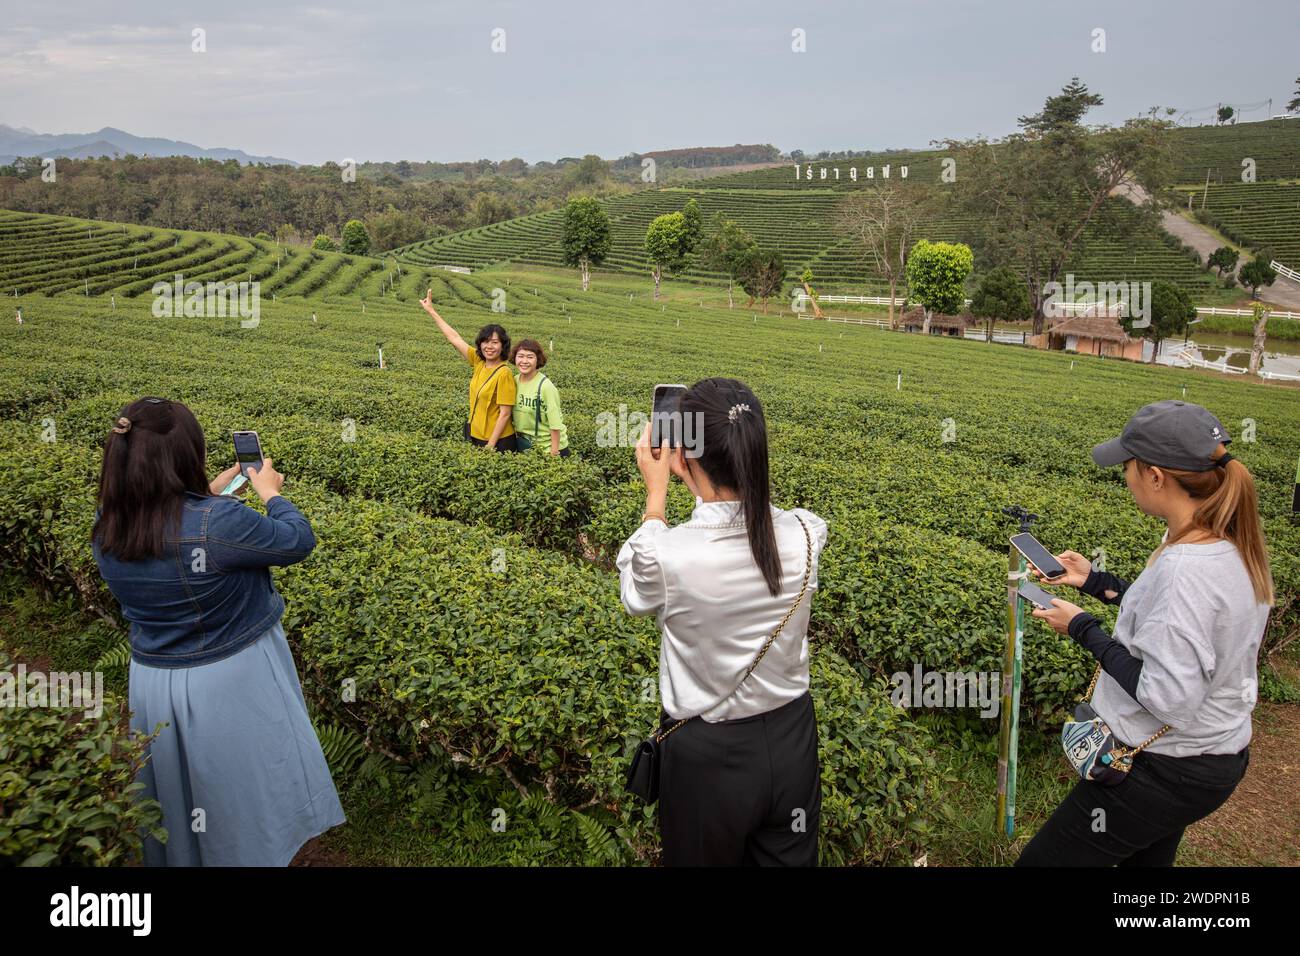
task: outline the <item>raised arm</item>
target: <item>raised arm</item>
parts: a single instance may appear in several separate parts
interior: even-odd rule
[[[435,320],[443,334],[462,356],[467,359],[470,347],[454,328],[449,325],[438,313],[434,308],[432,302],[432,289],[429,288],[425,298],[419,302],[424,310]]]

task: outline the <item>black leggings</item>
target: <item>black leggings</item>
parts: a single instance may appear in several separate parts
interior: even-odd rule
[[[1144,751],[1136,755],[1127,779],[1114,787],[1081,780],[1024,849],[1015,866],[1172,866],[1186,826],[1207,816],[1227,801],[1244,775],[1249,760],[1248,747],[1236,754],[1177,757]]]
[[[737,865],[815,866],[817,862],[817,839],[821,802],[816,723],[811,695],[806,693],[786,705],[754,717],[714,723],[693,719],[663,741],[659,807],[663,862],[666,866]]]

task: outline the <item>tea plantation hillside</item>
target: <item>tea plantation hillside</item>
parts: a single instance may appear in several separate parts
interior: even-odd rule
[[[122,404],[147,393],[189,403],[206,430],[213,473],[230,462],[229,431],[251,427],[288,478],[285,493],[310,516],[320,543],[309,561],[276,574],[288,608],[284,619],[314,713],[365,752],[413,763],[440,755],[464,770],[509,775],[540,805],[581,811],[585,837],[613,862],[655,858],[654,816],[623,790],[624,758],[656,717],[656,625],[623,613],[611,560],[640,517],[643,501],[630,446],[655,384],[729,374],[749,382],[766,406],[777,504],[812,508],[831,525],[812,616],[813,687],[821,732],[825,862],[907,862],[942,825],[932,726],[889,703],[888,675],[902,669],[997,671],[1005,616],[1007,524],[999,509],[1018,503],[1043,516],[1037,533],[1048,546],[1101,554],[1119,575],[1135,576],[1161,531],[1135,509],[1118,472],[1094,468],[1087,452],[1145,402],[1183,396],[1211,407],[1240,439],[1232,449],[1256,474],[1279,590],[1278,629],[1297,626],[1300,530],[1290,519],[1300,392],[1194,372],[707,308],[676,283],[662,305],[628,297],[632,281],[605,276],[585,295],[570,280],[503,270],[485,275],[435,277],[435,303],[466,337],[490,320],[551,349],[547,373],[560,389],[575,456],[567,460],[485,454],[460,440],[469,370],[414,302],[375,298],[263,298],[259,324],[243,329],[237,319],[155,318],[146,295],[20,295],[24,323],[0,322],[0,562],[111,618],[118,611],[96,575],[88,546],[100,443]],[[1072,641],[1035,625],[1026,638],[1024,723],[1047,734],[1092,670]],[[212,236],[242,262],[273,266],[272,248]],[[376,290],[382,264],[337,257],[362,289]],[[154,246],[162,271],[170,234],[126,231],[122,248]],[[67,258],[27,256],[22,267],[36,281]],[[686,519],[693,500],[675,484],[669,520]],[[992,739],[998,722],[943,713]],[[96,255],[67,229],[56,234],[69,254]],[[420,272],[408,268],[397,289],[408,296]],[[114,229],[91,227],[90,242],[110,243]],[[495,289],[505,290],[505,313],[492,311]],[[144,276],[116,289],[145,292]],[[355,699],[341,699],[343,682],[355,681]]]
[[[890,178],[898,178],[905,165],[909,181],[938,184],[943,152],[899,150],[840,160],[778,167],[712,177],[683,188],[648,189],[602,201],[613,223],[613,250],[601,268],[644,274],[650,269],[643,247],[646,228],[656,215],[679,210],[689,198],[697,200],[707,220],[719,212],[736,221],[764,246],[780,250],[792,275],[811,267],[819,289],[857,292],[882,291],[879,277],[853,246],[834,231],[836,205],[848,194],[882,181],[888,165]],[[1209,168],[1212,180],[1239,179],[1243,157],[1255,158],[1258,178],[1272,180],[1300,175],[1300,122],[1273,121],[1229,127],[1207,127],[1172,131],[1177,182],[1202,182]],[[1210,301],[1217,292],[1215,281],[1178,242],[1162,232],[1107,234],[1095,228],[1085,232],[1085,246],[1068,266],[1078,281],[1145,281],[1164,278],[1187,288],[1198,301]],[[408,246],[395,252],[402,260],[418,266],[451,265],[480,269],[496,263],[561,264],[561,211],[547,211]],[[920,234],[932,240],[969,241],[979,233],[979,224],[954,214],[940,212],[924,224]],[[1291,238],[1300,233],[1300,213],[1272,205],[1268,224]],[[696,263],[685,274],[687,278],[722,279]]]

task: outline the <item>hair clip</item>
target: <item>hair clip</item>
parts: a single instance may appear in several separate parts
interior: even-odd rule
[[[728,415],[728,419],[731,424],[735,424],[738,419],[740,413],[751,411],[749,404],[735,404],[729,410]]]
[[[112,431],[118,434],[125,434],[131,429],[132,425],[131,420],[124,416],[118,418],[117,423],[113,426]]]

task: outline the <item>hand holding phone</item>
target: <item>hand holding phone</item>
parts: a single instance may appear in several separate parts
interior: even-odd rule
[[[1054,557],[1065,569],[1064,575],[1049,579],[1052,584],[1067,584],[1080,589],[1086,581],[1092,569],[1091,560],[1076,552],[1068,550]],[[1034,574],[1039,580],[1049,580],[1037,567],[1030,567]]]
[[[679,405],[682,396],[686,390],[686,386],[681,384],[657,384],[654,390],[651,420],[651,447],[657,450],[665,446],[672,448],[681,447],[684,442],[684,430]]]
[[[1039,576],[1050,581],[1057,581],[1067,572],[1065,566],[1060,562],[1031,534],[1026,532],[1015,535],[1010,539],[1012,544],[1030,563],[1039,572]]]
[[[1018,588],[1018,593],[1021,598],[1041,609],[1051,609],[1053,605],[1052,601],[1058,597],[1028,580],[1022,580]]]
[[[273,460],[267,457],[260,467],[251,468],[249,474],[249,483],[265,503],[279,494],[284,482],[284,476],[273,468]]]

